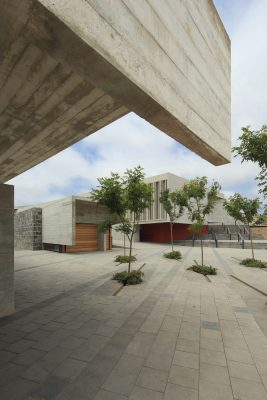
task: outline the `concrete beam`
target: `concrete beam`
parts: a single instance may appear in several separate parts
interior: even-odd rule
[[[13,186],[9,185],[0,184],[0,318],[11,314],[15,312],[14,305],[14,190]]]
[[[211,0],[174,1],[148,0],[117,0],[113,3],[109,0],[34,0],[8,1],[0,0],[1,7],[0,22],[0,52],[3,56],[0,65],[0,183],[10,179],[124,115],[132,111],[215,165],[226,163],[230,160],[230,42]]]

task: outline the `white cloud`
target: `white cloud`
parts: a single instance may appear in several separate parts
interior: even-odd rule
[[[257,188],[254,178],[257,174],[258,168],[249,162],[241,164],[239,159],[233,159],[233,163],[219,167],[215,167],[181,146],[177,145],[175,141],[132,113],[125,117],[83,140],[79,145],[68,149],[62,152],[36,167],[22,174],[10,182],[15,184],[17,204],[32,203],[49,200],[69,194],[74,194],[95,185],[98,177],[109,175],[111,170],[120,172],[139,164],[144,167],[147,175],[169,172],[188,178],[205,175],[212,179],[219,180],[225,193],[229,195],[237,191],[250,196],[257,196]],[[232,9],[231,19],[232,61],[232,135],[234,144],[240,134],[242,126],[249,124],[256,129],[266,122],[267,96],[267,64],[266,27],[265,20],[267,13],[267,0],[258,0],[249,3],[245,12],[240,1],[240,7]],[[97,157],[88,157],[92,153]],[[76,181],[83,182],[77,185]]]

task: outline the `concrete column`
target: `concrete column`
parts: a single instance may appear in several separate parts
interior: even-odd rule
[[[106,234],[102,232],[98,232],[98,250],[102,251],[106,251],[107,249],[106,243],[107,239],[106,236],[107,236]]]
[[[15,312],[14,303],[14,187],[10,185],[0,184],[0,318],[11,314]]]

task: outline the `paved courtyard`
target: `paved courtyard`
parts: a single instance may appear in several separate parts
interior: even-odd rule
[[[186,270],[200,255],[200,248],[181,248],[184,257],[181,262],[166,259],[161,256],[168,248],[164,246],[137,243],[134,252],[138,258],[137,267],[144,265],[145,278],[141,285],[125,288],[113,296],[119,285],[110,279],[110,275],[124,267],[114,264],[113,258],[122,251],[117,248],[108,253],[72,254],[60,254],[43,251],[34,252],[24,251],[17,252],[15,277],[17,314],[0,321],[0,400],[27,400],[185,400],[267,400],[267,297],[232,277],[232,275],[262,291],[267,293],[267,272],[239,266],[238,260],[250,256],[250,250],[204,248],[205,262],[218,268],[218,275],[210,278],[211,282],[201,275]],[[257,249],[256,257],[267,260],[267,251]]]

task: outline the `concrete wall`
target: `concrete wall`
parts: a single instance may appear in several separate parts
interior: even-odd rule
[[[256,236],[259,239],[267,240],[267,225],[264,225],[260,226],[253,226],[251,227],[252,237]]]
[[[162,206],[159,201],[160,193],[160,188],[161,182],[166,181],[167,187],[170,191],[174,191],[183,187],[187,180],[181,177],[175,175],[171,173],[166,173],[146,178],[145,182],[153,185],[153,191],[154,189],[153,198],[154,201],[151,207],[153,210],[152,219],[151,214],[148,210],[144,213],[142,218],[140,219],[141,224],[148,224],[161,222],[165,222],[169,221],[168,216],[162,212]],[[224,199],[224,195],[220,193],[217,198],[217,200],[214,209],[211,214],[206,217],[206,223],[217,223],[221,224],[222,222],[226,224],[233,225],[235,222],[233,218],[228,215],[223,206]],[[184,214],[177,220],[178,223],[183,224],[191,224],[188,214],[185,208]],[[158,196],[155,196],[155,191],[158,187],[159,191]],[[158,214],[159,218],[156,218],[156,214],[155,211],[158,207]],[[159,186],[154,185],[158,181]]]
[[[15,249],[42,250],[42,208],[32,208],[27,210],[15,213],[14,223],[15,231]]]
[[[75,207],[76,223],[92,223],[97,224],[103,221],[103,220],[108,213],[108,211],[105,207],[98,205],[95,203],[90,201],[77,199],[75,201]]]
[[[59,244],[64,245],[71,245],[75,244],[75,203],[73,197],[68,197],[63,199],[42,205],[43,221],[43,243]]]
[[[6,316],[11,314],[15,311],[14,308],[14,190],[13,186],[0,184],[0,317]]]
[[[175,1],[149,0],[116,0],[116,6],[109,0],[76,0],[74,8],[68,0],[39,0],[40,3],[109,63],[114,69],[107,70],[107,64],[98,60],[98,70],[91,72],[100,88],[121,101],[125,106],[215,164],[221,164],[230,160],[230,40],[211,0],[179,0]],[[80,54],[76,46],[75,60]]]
[[[170,136],[215,165],[229,162],[231,153],[230,136],[230,42],[214,6],[212,0],[98,0],[20,0],[22,1],[1,1],[0,26],[0,126],[1,136],[0,159],[0,182],[4,182],[19,174],[128,113],[134,112]]]

